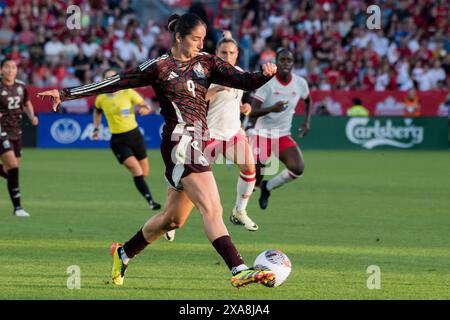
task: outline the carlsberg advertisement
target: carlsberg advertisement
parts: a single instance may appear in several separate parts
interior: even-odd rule
[[[327,116],[319,117],[317,116],[312,118],[310,133],[306,137],[299,139],[297,136],[298,129],[301,125],[303,121],[303,117],[295,117],[293,125],[292,134],[301,148],[310,149],[355,149],[366,150],[389,149],[424,149],[433,150],[449,148],[448,133],[449,128],[447,119],[443,117],[429,117],[415,118],[393,117],[333,117]]]

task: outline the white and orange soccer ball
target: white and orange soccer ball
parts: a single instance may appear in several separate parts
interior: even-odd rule
[[[259,269],[270,270],[275,273],[275,280],[274,287],[279,286],[286,281],[291,271],[292,266],[290,260],[286,254],[279,250],[267,250],[258,255],[253,265],[255,269]]]

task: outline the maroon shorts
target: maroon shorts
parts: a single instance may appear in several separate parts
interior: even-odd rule
[[[205,142],[200,140],[196,140],[190,135],[184,134],[171,138],[163,137],[161,145],[161,152],[163,160],[165,164],[165,178],[171,187],[177,190],[183,190],[181,179],[192,173],[198,173],[211,171],[210,163],[203,154],[203,150],[205,146]]]
[[[8,151],[14,151],[16,158],[21,158],[22,140],[20,139],[9,139],[5,138],[0,140],[0,155],[1,155]]]

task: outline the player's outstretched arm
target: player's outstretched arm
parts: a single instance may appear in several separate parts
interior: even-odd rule
[[[55,89],[38,93],[38,96],[43,100],[48,97],[50,98],[52,109],[56,112],[60,103],[67,100],[72,100],[104,93],[110,93],[125,89],[134,88],[150,85],[152,82],[156,81],[157,77],[156,64],[150,64],[143,70],[141,70],[141,66],[121,74],[116,75],[99,82],[70,88],[65,88],[58,90]]]
[[[212,56],[212,71],[211,82],[225,86],[239,89],[247,91],[251,91],[259,88],[271,79],[275,75],[277,68],[275,64],[271,63],[267,63],[262,66],[260,72],[245,72],[237,70],[234,66],[216,56]]]

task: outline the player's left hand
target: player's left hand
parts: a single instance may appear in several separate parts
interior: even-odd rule
[[[61,98],[58,90],[54,89],[52,90],[50,90],[38,93],[37,96],[43,100],[47,97],[49,97],[51,102],[51,106],[54,112],[57,112],[59,106],[61,102]]]
[[[308,122],[304,122],[301,127],[300,129],[299,127],[299,133],[298,137],[300,138],[306,136],[310,130],[310,123]]]
[[[246,103],[245,103],[240,106],[240,112],[246,116],[248,116],[251,112],[252,109],[250,104]]]
[[[142,107],[138,109],[138,113],[142,116],[148,115],[148,114],[152,113],[152,110],[148,108],[144,107]]]
[[[38,120],[37,116],[34,116],[32,120],[31,119],[31,123],[33,126],[37,126],[39,123],[39,118]]]
[[[269,62],[262,65],[262,69],[263,75],[268,76],[273,76],[277,71],[277,66],[274,64],[270,62]]]

